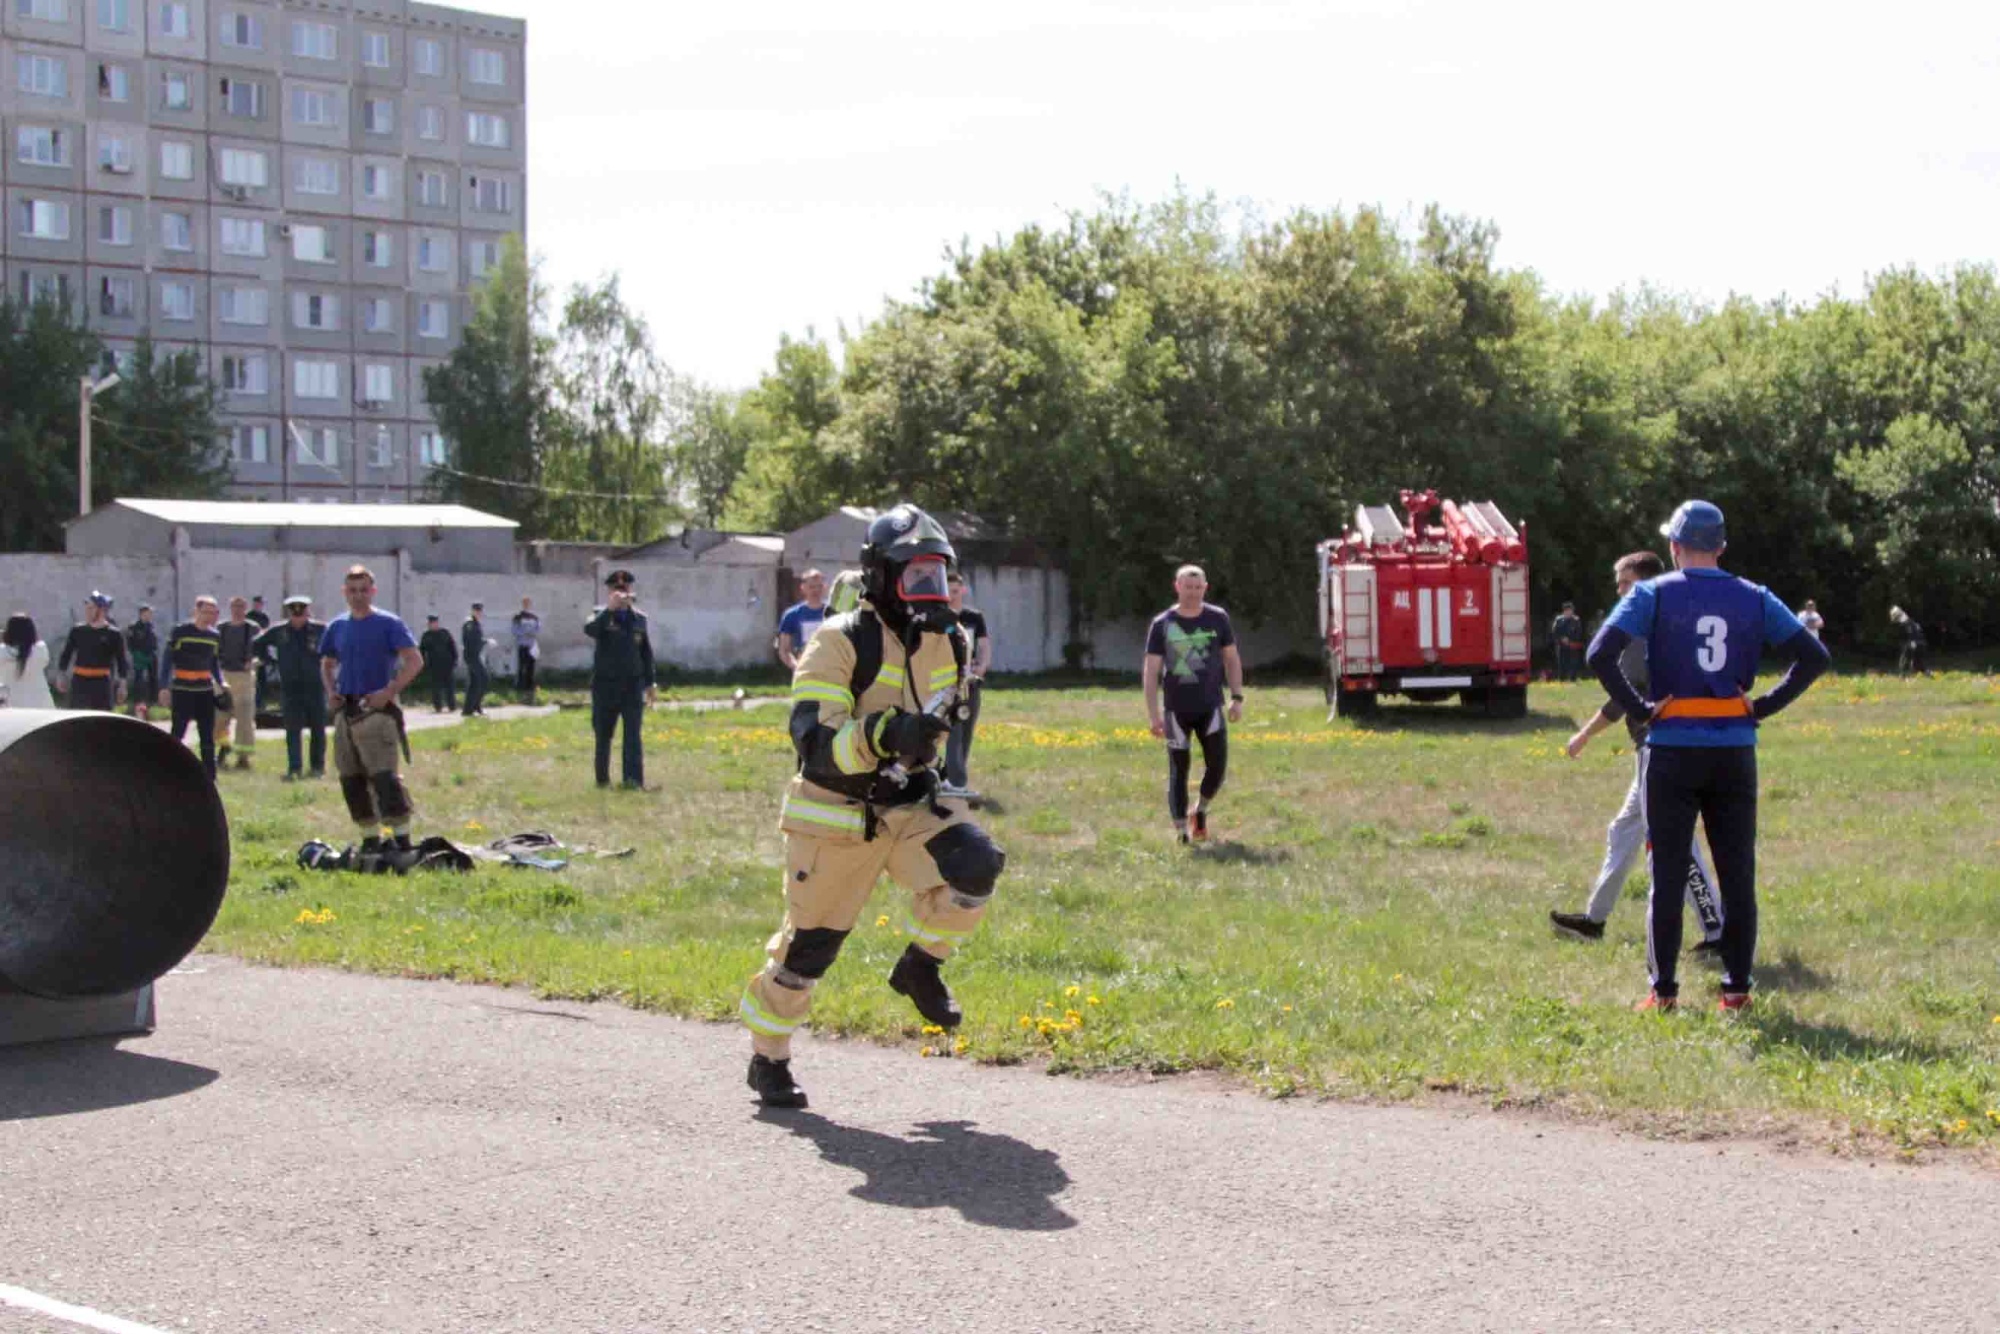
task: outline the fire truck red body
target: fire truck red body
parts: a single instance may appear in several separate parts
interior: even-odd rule
[[[1490,502],[1440,502],[1436,491],[1401,491],[1402,519],[1388,506],[1359,506],[1352,532],[1319,544],[1320,624],[1327,655],[1329,701],[1338,715],[1370,713],[1382,694],[1403,694],[1422,702],[1458,698],[1497,717],[1524,717],[1530,664],[1529,589],[1525,527],[1518,529]]]

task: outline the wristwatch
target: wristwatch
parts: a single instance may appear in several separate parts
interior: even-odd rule
[[[1230,699],[1234,702],[1239,703],[1244,702],[1245,696],[1239,692],[1231,692]]]

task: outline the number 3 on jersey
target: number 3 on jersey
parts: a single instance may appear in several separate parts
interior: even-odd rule
[[[1709,673],[1717,673],[1724,670],[1728,655],[1726,641],[1729,623],[1721,616],[1710,615],[1701,617],[1696,622],[1695,631],[1702,641],[1697,650],[1697,662],[1702,671]]]

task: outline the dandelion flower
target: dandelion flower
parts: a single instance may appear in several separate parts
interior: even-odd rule
[[[1289,1013],[1293,1012],[1293,1006],[1289,1004],[1286,1004],[1281,1007],[1283,1013]]]
[[[964,1054],[969,1048],[969,1039],[962,1037],[958,1037],[953,1044],[953,1051],[957,1054]]]
[[[1065,1011],[1065,1022],[1072,1025],[1080,1025],[1082,1020],[1082,1016],[1079,1012],[1072,1009]]]
[[[889,917],[886,915],[879,915],[875,924],[878,927],[885,927],[889,925]]]
[[[1073,984],[1065,988],[1064,992],[1065,998],[1074,998],[1080,994],[1081,988],[1077,985]]]
[[[1400,982],[1404,980],[1404,973],[1398,972],[1392,976],[1392,982]]]
[[[941,1035],[944,1031],[941,1026],[928,1024],[922,1027],[922,1033],[926,1036],[934,1036]]]
[[[1102,1004],[1101,1000],[1098,996],[1092,995],[1087,998],[1087,1005],[1096,1006]]]
[[[1235,1003],[1232,998],[1225,997],[1217,1000],[1214,1009],[1221,1010],[1233,1009]]]
[[[464,828],[468,831],[478,832],[484,830],[483,824],[474,818],[466,821]]]
[[[921,1048],[919,1053],[920,1057],[927,1058],[935,1056],[936,1052],[934,1048],[930,1046],[926,1046]]]
[[[1024,1014],[1019,1017],[1018,1023],[1021,1028],[1026,1029],[1034,1026],[1034,1021],[1030,1015]]]

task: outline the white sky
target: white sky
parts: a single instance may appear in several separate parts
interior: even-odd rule
[[[1536,269],[1557,291],[1601,294],[1643,281],[1708,298],[1858,292],[1866,274],[1903,262],[1930,269],[2000,253],[2000,4],[1811,4],[1694,0],[1645,5],[1477,0],[1125,0],[1008,0],[1003,4],[494,0],[491,7],[529,20],[529,242],[558,288],[616,270],[670,366],[717,384],[746,385],[768,366],[780,333],[856,325],[939,269],[942,249],[965,236],[978,243],[1122,190],[1149,203],[1181,183],[1267,213],[1372,203],[1404,215],[1431,201],[1499,224],[1503,264]]]

